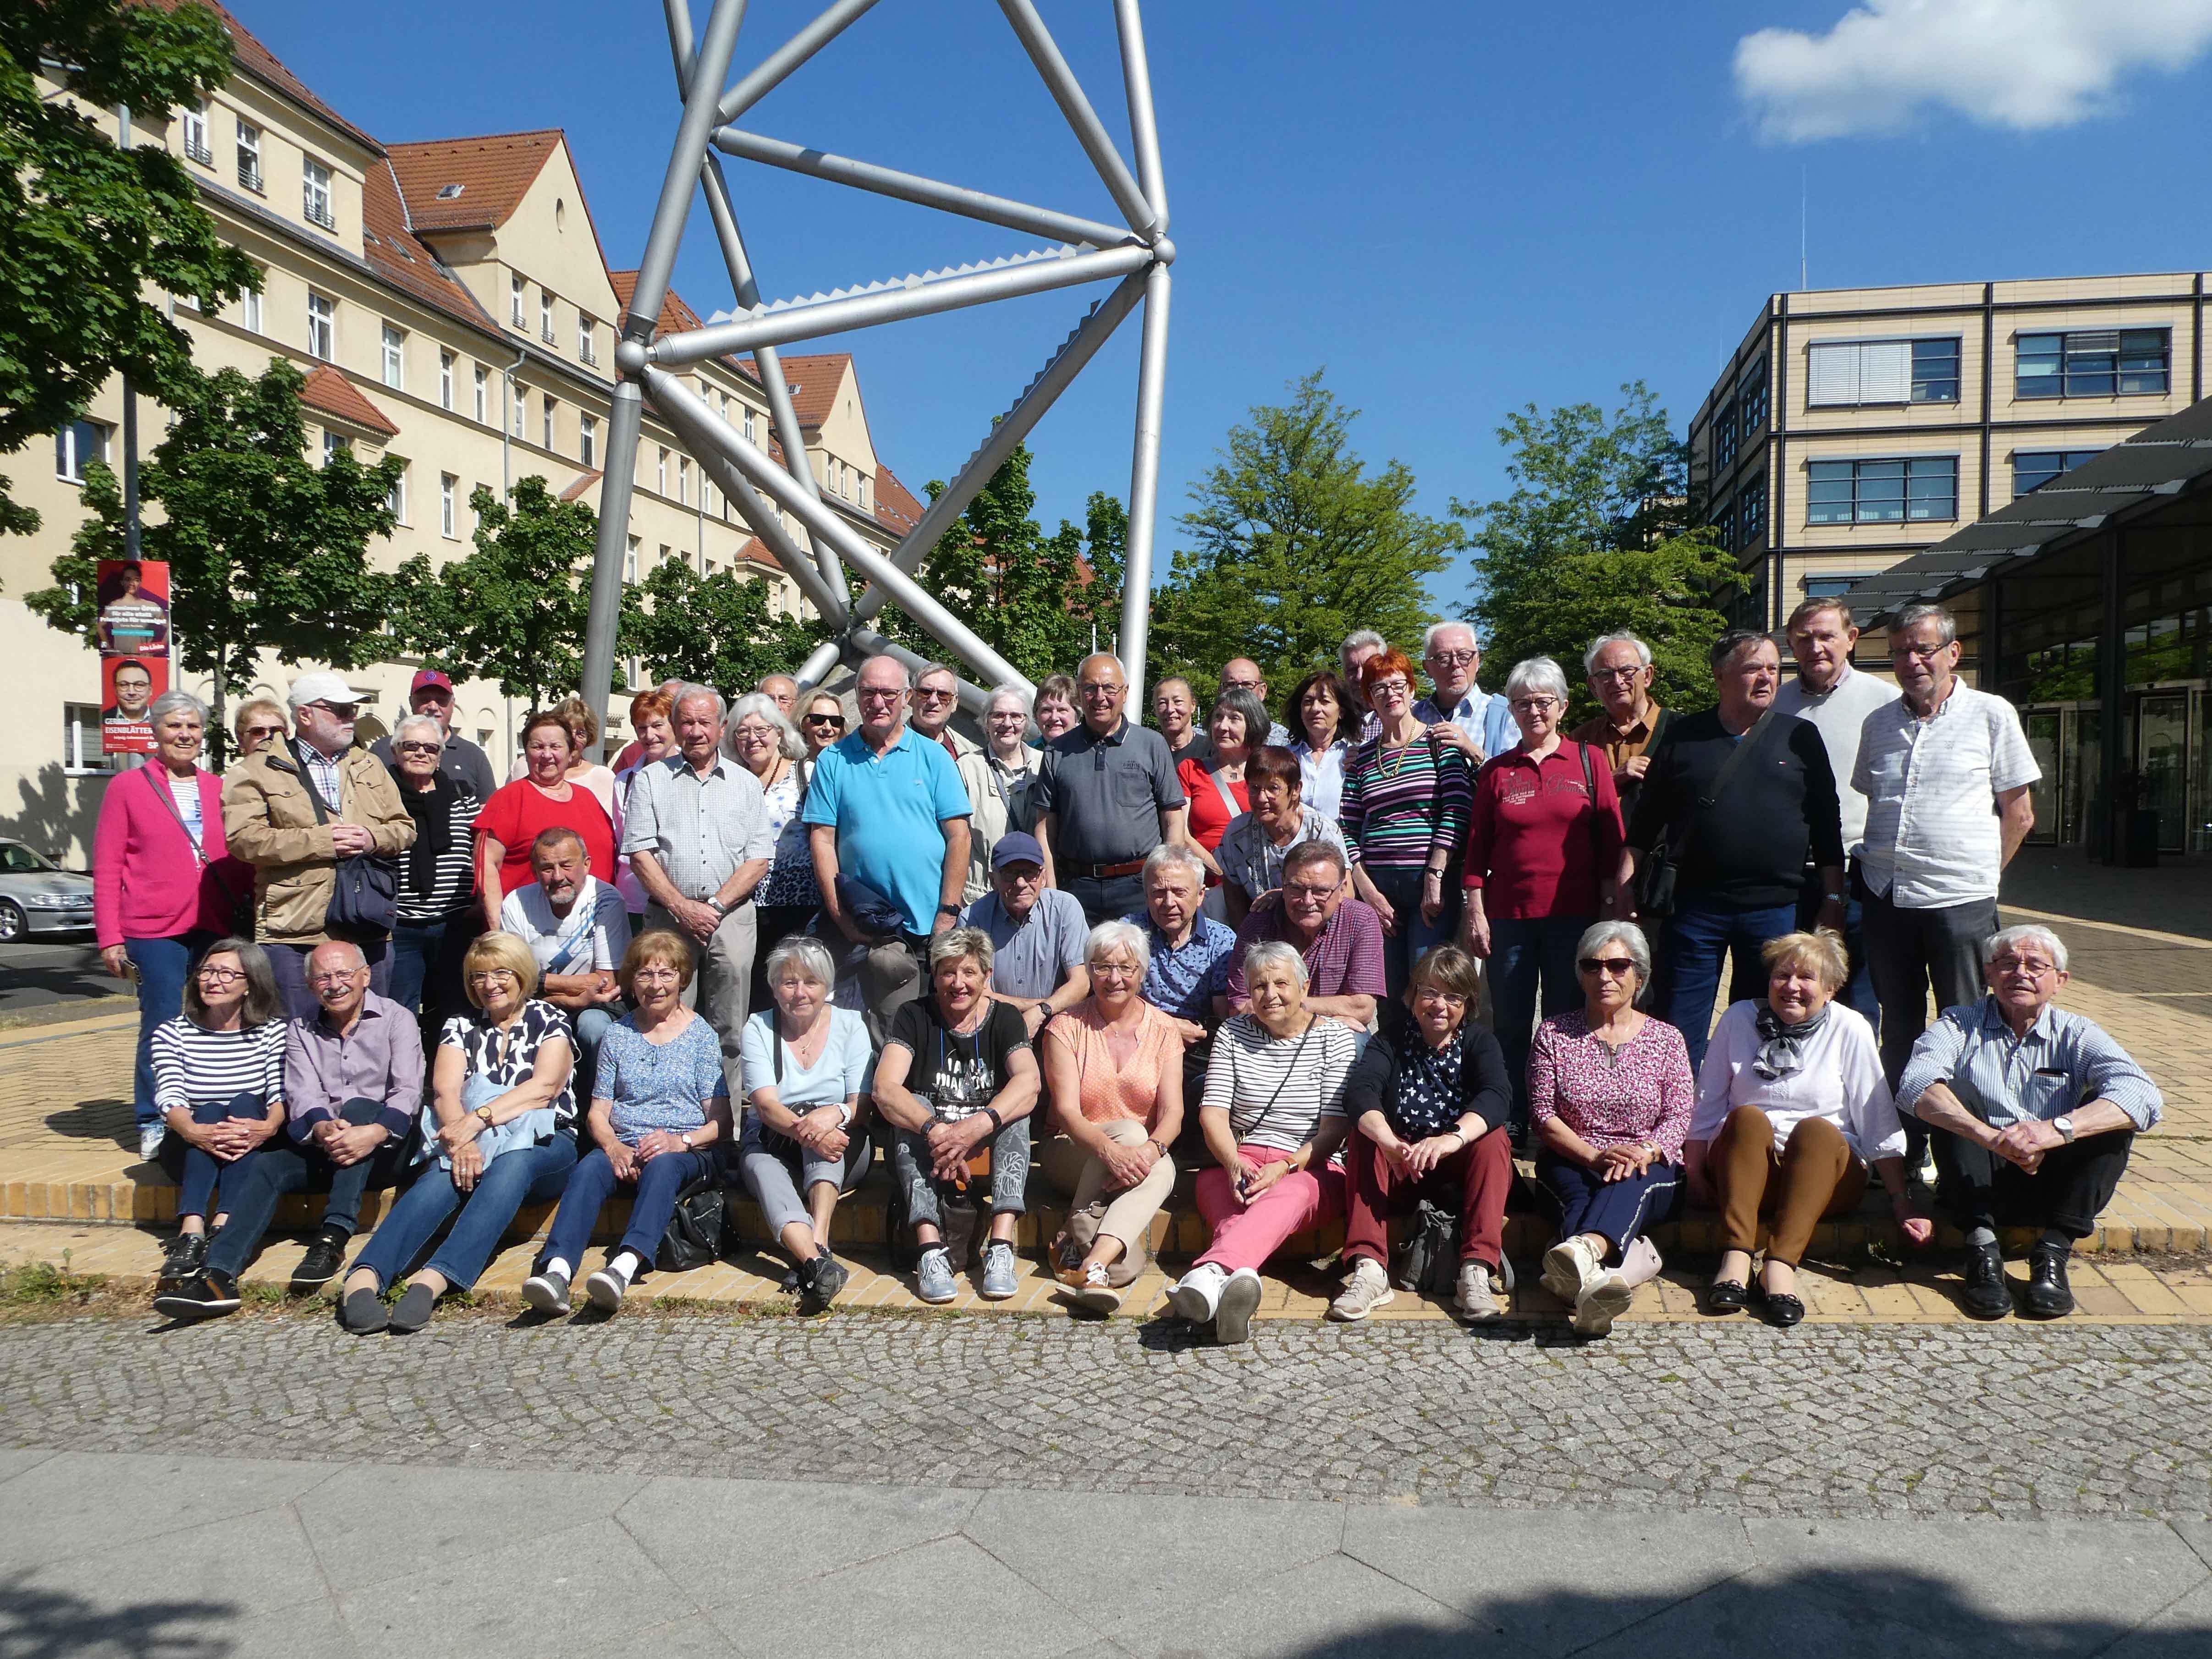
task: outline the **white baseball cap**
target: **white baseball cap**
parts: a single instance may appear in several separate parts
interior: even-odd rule
[[[287,701],[294,710],[313,702],[356,704],[374,702],[376,693],[354,689],[339,674],[328,671],[313,671],[300,676],[291,683]]]

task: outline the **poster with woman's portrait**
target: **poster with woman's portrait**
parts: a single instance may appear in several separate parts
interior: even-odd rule
[[[167,654],[169,637],[168,573],[166,561],[100,561],[97,567],[97,599],[99,647],[103,655]]]

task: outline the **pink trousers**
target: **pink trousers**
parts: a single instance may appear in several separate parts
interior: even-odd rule
[[[1198,1261],[1215,1263],[1229,1273],[1249,1267],[1257,1271],[1295,1232],[1340,1218],[1346,1208],[1346,1182],[1342,1170],[1328,1166],[1294,1172],[1282,1177],[1249,1205],[1238,1202],[1229,1171],[1212,1165],[1200,1173],[1195,1184],[1195,1200],[1212,1232],[1212,1243]],[[1291,1154],[1280,1149],[1245,1144],[1238,1148],[1245,1160],[1260,1166],[1286,1161]]]

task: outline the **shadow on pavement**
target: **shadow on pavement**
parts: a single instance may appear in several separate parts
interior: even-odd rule
[[[222,1630],[240,1616],[236,1604],[223,1601],[161,1599],[100,1607],[73,1594],[35,1588],[18,1574],[0,1581],[0,1655],[13,1659],[222,1659],[236,1644]]]

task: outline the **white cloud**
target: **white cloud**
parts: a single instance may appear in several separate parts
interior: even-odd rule
[[[1757,31],[1739,41],[1734,63],[1737,86],[1766,137],[1794,143],[1899,129],[1925,110],[1945,107],[1978,123],[2023,131],[2071,125],[2111,109],[2150,72],[2180,70],[2212,45],[2212,0],[1865,0],[1821,36],[1779,27]]]

